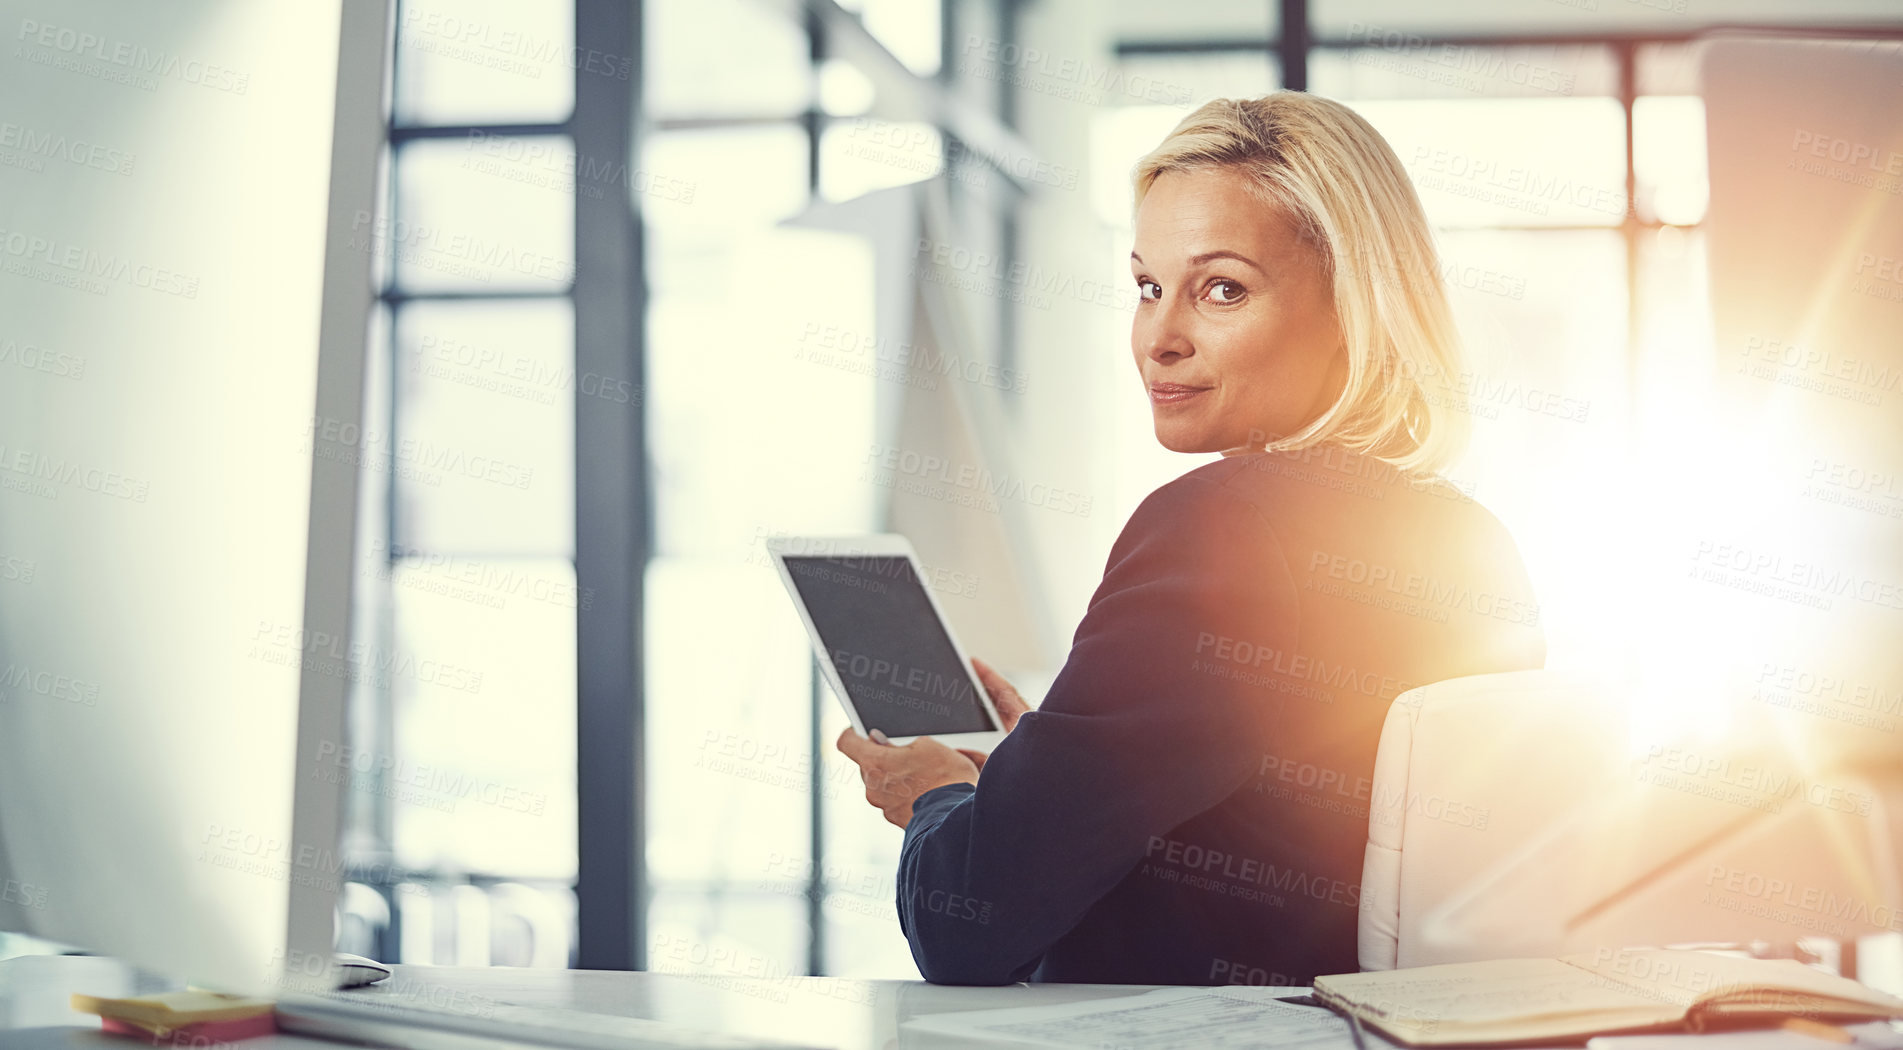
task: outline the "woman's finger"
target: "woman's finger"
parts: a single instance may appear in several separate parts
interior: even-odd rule
[[[1015,694],[1014,688],[993,669],[979,658],[973,657],[971,661],[980,681],[995,703],[1002,703],[1006,696]]]
[[[887,746],[879,744],[861,735],[851,727],[847,727],[836,740],[837,749],[855,762],[863,766],[867,761],[875,759]]]
[[[1019,717],[1029,710],[1014,686],[981,660],[973,656],[972,662],[981,682],[989,694],[999,714],[1003,727],[1007,732],[1013,729]]]

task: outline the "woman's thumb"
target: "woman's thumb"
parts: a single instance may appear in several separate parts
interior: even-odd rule
[[[1019,717],[1028,711],[1028,706],[1014,687],[997,672],[975,656],[972,661],[982,683],[991,697],[1006,731],[1010,731],[1015,725]]]

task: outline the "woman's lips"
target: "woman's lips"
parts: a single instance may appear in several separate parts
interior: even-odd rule
[[[1157,383],[1150,386],[1149,390],[1152,403],[1157,405],[1176,404],[1190,400],[1199,394],[1209,391],[1210,387],[1196,387],[1171,383]]]

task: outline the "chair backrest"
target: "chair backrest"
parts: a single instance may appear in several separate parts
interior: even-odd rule
[[[1359,923],[1359,962],[1364,971],[1490,958],[1555,955],[1623,946],[1760,940],[1787,944],[1811,935],[1847,937],[1882,929],[1903,929],[1903,881],[1893,844],[1894,784],[1842,769],[1805,770],[1759,750],[1720,751],[1631,742],[1625,690],[1605,681],[1550,670],[1459,678],[1410,691],[1395,701],[1383,730],[1374,774]]]
[[[1547,833],[1554,814],[1569,812],[1590,799],[1606,773],[1624,757],[1615,719],[1602,709],[1605,692],[1586,681],[1545,671],[1526,671],[1455,679],[1412,690],[1396,698],[1383,728],[1373,780],[1359,928],[1359,961],[1365,971],[1444,961],[1425,949],[1422,925],[1428,916],[1460,894],[1474,878],[1510,860],[1518,847]]]

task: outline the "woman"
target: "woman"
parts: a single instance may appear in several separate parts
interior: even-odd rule
[[[1401,690],[1457,676],[1542,667],[1545,648],[1528,582],[1512,539],[1487,511],[1435,476],[1463,444],[1457,340],[1424,214],[1401,165],[1377,132],[1342,104],[1287,91],[1256,100],[1215,100],[1190,115],[1136,168],[1133,274],[1140,296],[1131,342],[1160,443],[1177,452],[1224,454],[1148,496],[1117,539],[1062,671],[1035,712],[990,668],[977,665],[1011,732],[987,758],[923,739],[902,748],[844,732],[837,746],[861,766],[869,801],[903,828],[898,913],[922,975],[935,983],[998,984],[1023,980],[1178,984],[1307,984],[1315,975],[1355,971],[1359,886],[1377,741],[1389,704]],[[1409,819],[1476,820],[1472,806],[1408,807]]]

